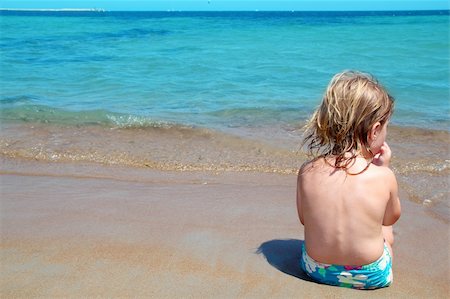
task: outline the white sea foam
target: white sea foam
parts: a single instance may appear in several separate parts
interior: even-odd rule
[[[21,12],[19,11],[30,12],[103,12],[107,11],[101,8],[0,8],[0,11],[16,11]]]
[[[165,128],[169,128],[175,125],[166,121],[162,121],[154,120],[148,117],[139,116],[131,115],[121,115],[107,114],[106,116],[108,120],[109,120],[116,126],[120,128],[137,128],[142,127]]]

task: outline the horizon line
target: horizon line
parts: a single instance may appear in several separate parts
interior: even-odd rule
[[[5,11],[56,11],[75,11],[73,12],[82,11],[106,11],[105,9],[99,8],[0,8],[0,10]]]
[[[410,11],[450,11],[450,8],[434,9],[436,8],[430,9],[362,9],[346,10],[326,9],[322,10],[308,9],[299,9],[295,10],[289,9],[283,10],[279,9],[275,10],[261,10],[257,9],[251,10],[178,10],[176,9],[158,10],[108,10],[101,8],[0,8],[0,11],[13,11],[36,12],[365,12],[378,11],[382,12],[401,11],[405,12]]]

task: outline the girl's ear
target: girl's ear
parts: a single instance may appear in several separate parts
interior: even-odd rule
[[[379,122],[375,122],[377,123],[373,124],[368,135],[368,140],[369,144],[370,144],[377,139],[379,134],[380,134],[382,127],[381,123]]]

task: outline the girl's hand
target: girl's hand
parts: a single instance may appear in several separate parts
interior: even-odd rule
[[[373,160],[372,163],[378,166],[390,167],[389,166],[391,158],[392,152],[390,148],[386,142],[384,142],[380,150],[380,152],[375,155]]]

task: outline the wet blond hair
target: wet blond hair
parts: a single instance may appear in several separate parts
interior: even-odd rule
[[[368,143],[368,135],[373,125],[379,121],[383,126],[393,113],[394,99],[376,79],[368,74],[352,71],[345,71],[335,75],[330,82],[323,97],[322,102],[305,127],[305,138],[303,143],[311,156],[315,158],[322,157],[332,157],[336,158],[334,167],[341,168],[347,170],[358,154],[362,153],[363,148],[373,156]]]

